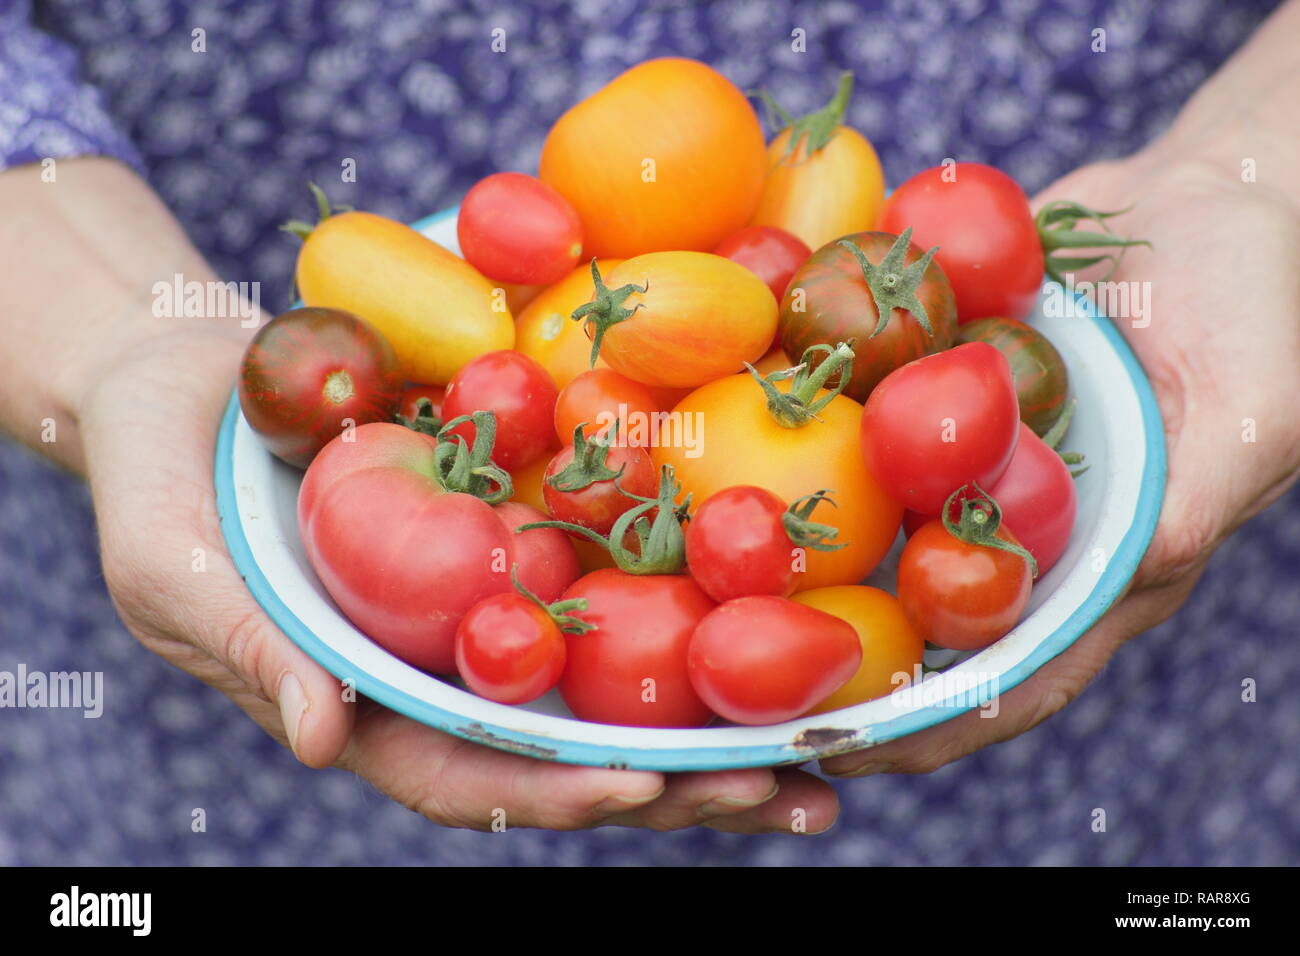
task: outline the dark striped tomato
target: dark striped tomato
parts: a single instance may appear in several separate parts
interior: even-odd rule
[[[782,303],[778,338],[786,354],[797,363],[808,347],[851,341],[855,355],[852,379],[843,394],[863,403],[877,384],[892,371],[916,359],[952,347],[956,332],[956,307],[951,287],[939,266],[933,260],[922,273],[915,294],[925,309],[934,334],[927,333],[912,312],[896,308],[880,333],[872,337],[878,323],[878,312],[857,257],[837,240],[820,248],[794,274]],[[880,264],[898,237],[884,232],[864,232],[842,237],[857,246],[872,264]],[[923,251],[911,243],[903,260],[906,267],[922,258]]]
[[[1061,355],[1044,335],[1029,325],[1014,319],[999,317],[990,317],[960,325],[957,336],[958,343],[982,341],[995,347],[1006,357],[1010,365],[1018,399],[1021,420],[1041,438],[1057,420],[1064,409],[1068,390],[1068,373]]]

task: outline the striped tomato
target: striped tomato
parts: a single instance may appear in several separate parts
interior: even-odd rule
[[[970,322],[960,326],[957,337],[959,343],[983,341],[998,349],[1010,363],[1018,400],[1021,420],[1041,438],[1059,418],[1064,409],[1068,390],[1068,376],[1066,366],[1059,352],[1042,333],[1018,320],[1000,317],[991,317]]]

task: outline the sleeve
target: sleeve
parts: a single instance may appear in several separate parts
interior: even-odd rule
[[[128,137],[119,130],[103,104],[99,89],[79,79],[77,51],[34,26],[30,0],[0,0],[0,169],[55,158],[94,155],[115,157],[143,173],[142,158]]]

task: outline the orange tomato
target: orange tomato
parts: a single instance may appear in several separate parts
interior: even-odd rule
[[[768,170],[762,196],[750,224],[780,227],[801,239],[814,251],[832,240],[848,234],[873,230],[884,203],[884,179],[880,161],[870,142],[851,127],[840,125],[852,85],[852,74],[844,76],[835,98],[818,114],[829,136],[824,139],[814,130],[808,133],[796,123],[775,136],[767,151]]]
[[[808,712],[814,714],[851,706],[889,694],[899,686],[910,686],[924,655],[925,642],[908,621],[899,602],[893,595],[873,587],[849,585],[810,590],[795,595],[792,600],[825,612],[849,623],[857,633],[862,647],[862,661],[853,678]],[[898,674],[906,675],[906,682],[899,682]]]
[[[704,252],[676,251],[651,253],[630,259],[601,277],[606,292],[597,292],[597,305],[607,295],[609,308],[586,314],[587,335],[594,335],[604,325],[599,354],[611,368],[632,379],[654,387],[683,388],[697,386],[742,369],[745,362],[754,362],[768,350],[776,330],[777,302],[766,284],[746,268],[723,257]],[[606,323],[613,311],[627,315],[620,321]]]
[[[523,309],[516,322],[516,349],[538,361],[552,376],[558,387],[563,388],[578,375],[590,369],[591,342],[583,328],[584,323],[570,319],[574,310],[590,301],[594,292],[590,264],[577,267],[570,275],[546,288]],[[597,264],[602,274],[606,274],[623,262],[619,259],[602,259]],[[599,359],[596,367],[606,367],[606,363]]]
[[[504,290],[506,301],[512,315],[518,316],[528,304],[536,298],[546,287],[538,285],[524,285],[505,283],[498,283],[499,287]]]
[[[698,389],[677,405],[672,414],[681,429],[650,450],[657,466],[672,464],[683,490],[699,502],[732,485],[753,485],[767,489],[788,503],[824,488],[831,491],[834,504],[820,502],[809,519],[839,529],[834,542],[847,544],[838,551],[806,550],[806,570],[797,576],[796,591],[859,582],[879,564],[896,538],[902,516],[902,506],[890,498],[868,472],[861,456],[859,432],[863,406],[839,395],[817,413],[819,418],[797,427],[782,427],[768,410],[765,392],[747,372],[714,381]],[[778,391],[789,392],[791,380],[775,383]]]
[[[516,331],[503,294],[468,263],[421,234],[396,221],[365,212],[350,211],[326,217],[306,235],[297,260],[296,281],[305,305],[342,309],[363,318],[385,335],[398,355],[403,374],[409,381],[445,385],[464,364],[487,352],[512,348]]]
[[[637,423],[647,421],[649,416],[661,409],[648,387],[607,368],[596,368],[580,374],[561,390],[555,406],[555,428],[561,444],[573,444],[575,429],[585,422],[584,434],[605,433],[608,426],[618,419],[618,440],[631,444],[647,444],[640,439],[648,426]],[[629,423],[638,430],[629,432]]]
[[[765,376],[775,371],[782,371],[793,367],[796,363],[792,362],[780,346],[778,345],[765,355],[758,362],[753,363],[756,370],[761,374]]]
[[[730,81],[703,63],[679,57],[650,60],[631,68],[561,116],[547,136],[541,153],[540,178],[566,197],[581,217],[586,255],[626,257],[663,250],[709,250],[750,220],[762,191],[766,165],[761,127],[748,99]]]
[[[528,505],[544,514],[549,513],[543,494],[542,485],[545,472],[554,454],[546,453],[539,458],[511,473],[514,492],[510,500]]]

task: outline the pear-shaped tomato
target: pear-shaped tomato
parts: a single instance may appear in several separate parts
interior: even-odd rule
[[[762,192],[766,165],[762,131],[755,113],[744,94],[723,76],[703,63],[679,57],[650,60],[630,69],[561,116],[545,139],[540,160],[540,177],[567,198],[581,217],[586,255],[625,257],[663,250],[709,250],[750,220]]]
[[[370,213],[351,211],[331,216],[321,193],[323,219],[314,227],[291,223],[292,229],[305,237],[297,260],[296,281],[304,303],[309,306],[340,309],[354,313],[378,329],[392,343],[406,380],[443,386],[467,362],[484,353],[514,346],[514,325],[503,291],[483,277],[474,267],[423,235],[398,222]]]
[[[879,563],[895,540],[902,516],[902,507],[888,496],[866,469],[860,448],[859,434],[863,408],[857,402],[819,388],[815,378],[759,382],[746,372],[709,383],[679,402],[669,422],[678,430],[661,431],[660,441],[651,451],[657,465],[671,464],[684,492],[701,504],[724,488],[750,484],[770,491],[788,505],[813,491],[824,489],[832,494],[834,503],[822,500],[807,520],[838,529],[834,542],[846,546],[835,551],[806,550],[806,569],[797,567],[795,590],[861,582]],[[790,417],[803,420],[781,422],[768,404],[794,391],[802,408]],[[842,345],[827,362],[826,374],[831,375],[851,357],[853,351]]]

